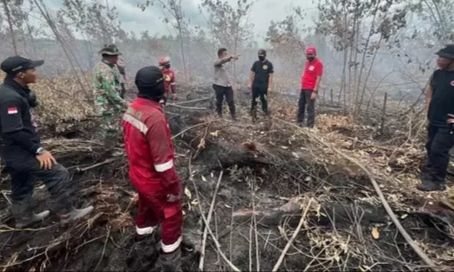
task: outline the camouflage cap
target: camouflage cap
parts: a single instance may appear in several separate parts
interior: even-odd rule
[[[121,53],[118,48],[115,44],[107,44],[109,45],[105,45],[100,51],[100,54],[103,55],[108,55],[112,56],[121,55]]]

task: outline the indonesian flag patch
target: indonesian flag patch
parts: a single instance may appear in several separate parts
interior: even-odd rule
[[[12,106],[8,107],[7,111],[9,115],[19,114],[18,113],[18,108],[15,106]]]

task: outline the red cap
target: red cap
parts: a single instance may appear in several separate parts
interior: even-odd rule
[[[317,53],[317,51],[315,47],[307,47],[306,51],[306,55],[316,55]]]
[[[167,56],[163,57],[161,57],[159,61],[159,65],[162,66],[170,63],[170,58]]]

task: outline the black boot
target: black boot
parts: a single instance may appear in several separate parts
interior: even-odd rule
[[[174,271],[178,272],[182,271],[181,264],[181,248],[178,248],[178,249],[170,253],[165,253],[161,251],[161,252],[155,265],[155,269],[152,271],[169,272],[174,272]]]
[[[257,112],[256,107],[253,106],[251,109],[251,113],[252,121],[255,122],[257,121]]]
[[[446,187],[444,182],[436,182],[427,180],[423,179],[425,180],[422,180],[422,183],[417,185],[417,189],[421,191],[443,191],[447,188]]]
[[[33,200],[29,198],[19,201],[14,201],[11,210],[16,222],[15,227],[18,228],[24,228],[29,226],[33,224],[44,220],[50,214],[49,210],[46,210],[37,214],[33,213]]]

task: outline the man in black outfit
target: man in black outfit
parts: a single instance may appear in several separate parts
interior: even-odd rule
[[[437,52],[438,58],[437,63],[440,69],[436,70],[433,74],[426,90],[426,105],[428,108],[428,118],[429,122],[428,131],[428,140],[426,145],[427,155],[427,162],[423,168],[421,177],[422,183],[417,186],[418,189],[424,191],[443,191],[445,188],[445,179],[449,162],[449,151],[454,145],[454,44],[451,44]]]
[[[42,220],[49,215],[49,211],[45,211],[38,214],[33,213],[34,204],[32,197],[34,184],[37,179],[44,182],[50,193],[50,209],[59,216],[62,223],[67,223],[87,215],[93,210],[92,206],[82,209],[75,209],[72,205],[72,197],[70,193],[71,184],[70,175],[66,168],[56,162],[52,154],[44,149],[32,121],[30,109],[37,106],[37,98],[29,88],[27,84],[36,83],[37,75],[35,68],[42,65],[44,61],[34,61],[18,56],[8,58],[1,63],[0,67],[7,74],[4,82],[0,87],[0,133],[1,137],[0,148],[1,157],[6,162],[6,170],[11,175],[12,191],[12,213],[15,219],[17,228],[25,227]]]
[[[257,98],[260,97],[263,112],[267,115],[269,114],[267,96],[270,91],[272,86],[274,69],[273,65],[270,61],[266,59],[266,52],[263,48],[258,51],[258,56],[259,60],[254,63],[251,69],[249,79],[249,83],[248,88],[252,91],[251,114],[253,120],[255,121],[257,118]]]

